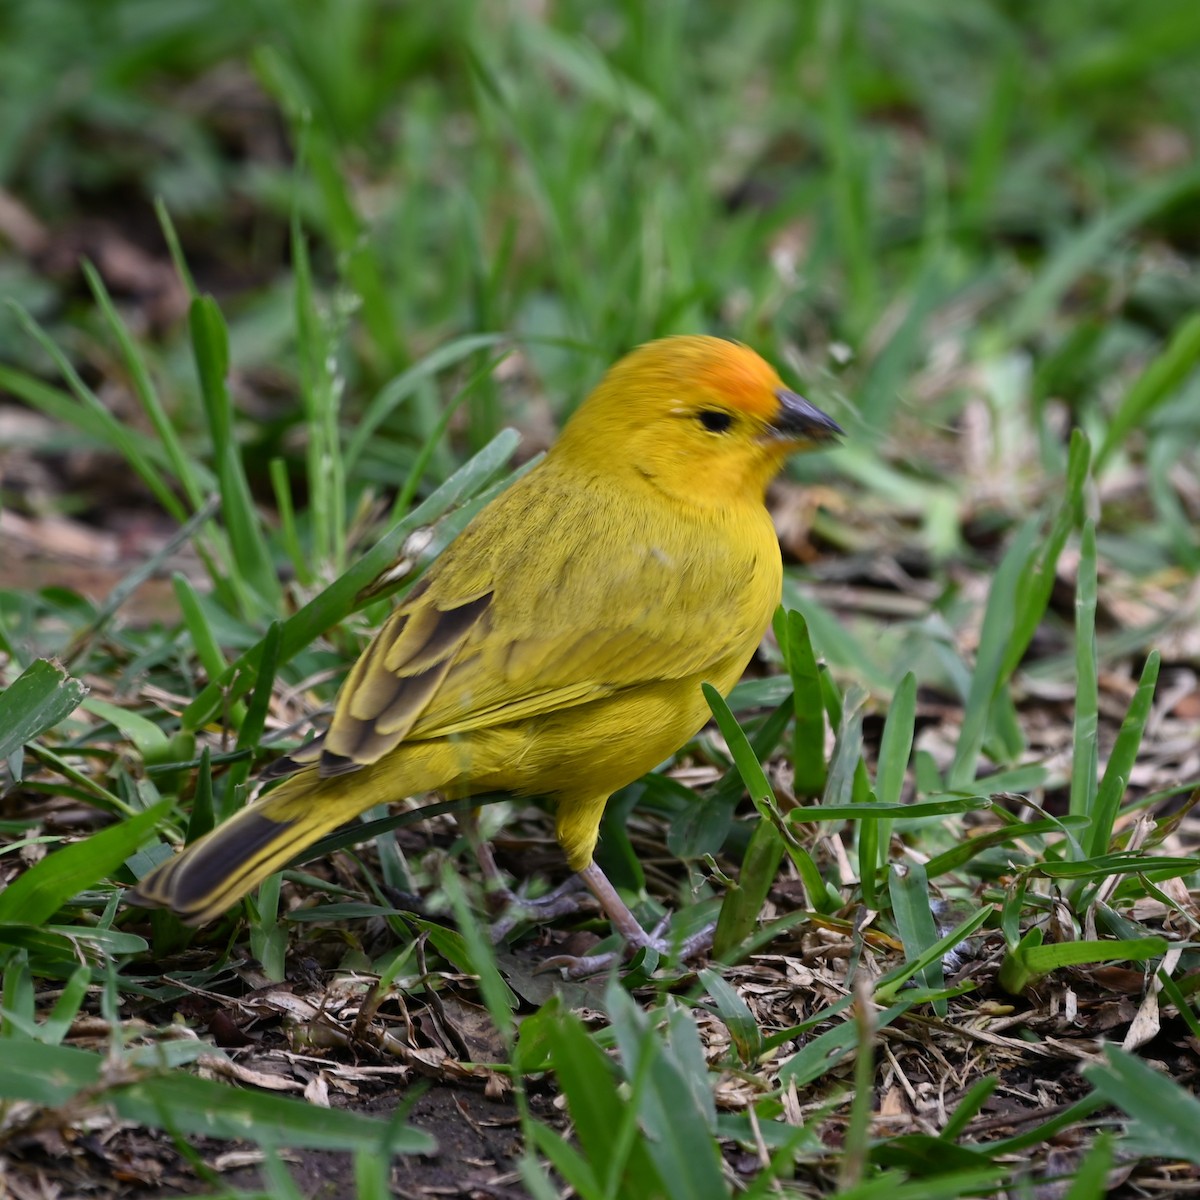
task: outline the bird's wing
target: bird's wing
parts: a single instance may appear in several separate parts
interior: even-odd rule
[[[727,657],[733,644],[750,653],[761,630],[763,604],[748,605],[742,561],[734,568],[698,534],[674,528],[667,537],[649,538],[643,521],[623,521],[603,492],[582,495],[539,470],[522,480],[476,519],[401,603],[356,664],[343,687],[327,735],[292,758],[297,762],[321,760],[322,774],[333,774],[378,760],[406,738],[436,738],[504,724],[587,703],[630,687],[700,674]]]

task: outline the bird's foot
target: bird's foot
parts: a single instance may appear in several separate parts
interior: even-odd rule
[[[523,920],[545,921],[581,911],[580,896],[586,885],[580,874],[574,874],[557,887],[545,895],[531,899],[516,893],[508,886],[505,876],[496,863],[491,845],[479,839],[474,826],[460,818],[468,832],[474,847],[486,889],[485,897],[487,906],[495,919],[490,927],[490,934],[493,944],[497,944]]]
[[[583,894],[586,884],[577,873],[571,876],[561,885],[545,895],[531,899],[515,893],[505,886],[498,888],[493,884],[489,894],[503,902],[501,915],[490,925],[490,934],[493,945],[502,941],[513,928],[524,920],[542,921],[580,912],[588,898]]]
[[[588,897],[580,894],[586,889],[599,904],[624,944],[620,950],[590,955],[556,955],[539,964],[539,971],[561,969],[568,978],[575,979],[605,971],[641,949],[650,949],[663,956],[673,955],[684,961],[710,949],[715,931],[715,923],[679,941],[664,936],[670,920],[665,917],[651,932],[645,930],[598,866],[592,862],[546,895],[532,899],[515,894],[507,885],[486,843],[477,842],[476,847],[488,891],[488,905],[498,915],[489,928],[493,945],[501,942],[519,922],[529,920],[544,921],[581,912]]]
[[[643,949],[652,949],[663,955],[675,954],[685,960],[705,951],[711,946],[715,930],[715,923],[678,942],[664,937],[669,918],[664,917],[652,932],[645,930],[598,866],[593,862],[582,869],[576,877],[591,891],[609,918],[614,930],[624,941],[623,949],[602,954],[581,956],[559,955],[546,960],[540,965],[539,970],[563,969],[567,978],[574,979],[607,970],[624,959],[625,955]]]
[[[562,970],[566,979],[578,979],[609,970],[642,949],[651,949],[661,956],[673,956],[684,962],[705,952],[711,947],[716,927],[715,922],[677,942],[664,936],[670,918],[663,918],[653,931],[647,932],[639,926],[636,933],[620,931],[625,944],[621,949],[599,954],[583,955],[559,955],[543,960],[538,967],[538,971]]]

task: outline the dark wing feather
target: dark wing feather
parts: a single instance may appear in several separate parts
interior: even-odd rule
[[[485,617],[492,599],[489,591],[454,606],[441,609],[421,589],[396,610],[355,665],[341,692],[331,725],[321,741],[320,771],[323,776],[335,775],[378,760],[404,739],[442,682],[466,638]]]

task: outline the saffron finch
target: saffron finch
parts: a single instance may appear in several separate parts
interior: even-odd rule
[[[497,791],[548,798],[554,805],[556,837],[566,857],[630,947],[654,944],[592,859],[608,796],[665,760],[701,728],[709,716],[701,682],[728,693],[752,657],[780,600],[782,571],[778,542],[764,502],[765,489],[790,453],[832,441],[841,431],[832,420],[791,390],[759,355],[741,344],[706,336],[679,336],[648,343],[615,364],[574,415],[542,462],[484,508],[407,593],[347,676],[327,732],[291,756],[296,772],[143,879],[130,899],[171,908],[191,925],[210,921],[318,839],[375,805],[435,790],[453,798]]]

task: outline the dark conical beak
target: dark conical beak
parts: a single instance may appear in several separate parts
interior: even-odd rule
[[[775,393],[780,405],[780,409],[771,425],[776,435],[783,439],[821,444],[832,442],[845,433],[838,424],[800,395],[782,388]]]

